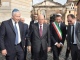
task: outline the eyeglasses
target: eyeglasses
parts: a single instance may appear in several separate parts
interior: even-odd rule
[[[71,22],[73,21],[69,21],[67,22]]]

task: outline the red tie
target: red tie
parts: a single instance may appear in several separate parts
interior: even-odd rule
[[[42,37],[42,26],[40,24],[39,34],[40,32],[40,37]]]

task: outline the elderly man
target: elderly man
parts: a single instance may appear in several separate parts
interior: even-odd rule
[[[25,44],[24,35],[24,25],[21,21],[20,23],[20,18],[21,14],[19,10],[18,9],[14,9],[12,12],[12,18],[8,20],[2,22],[1,26],[0,35],[0,43],[2,55],[4,55],[6,58],[6,60],[15,60],[15,56],[18,60],[23,60],[24,58],[24,51],[23,53]]]
[[[34,56],[34,60],[47,60],[47,51],[49,51],[50,51],[50,36],[49,25],[45,24],[44,21],[45,20],[43,15],[38,15],[38,23],[36,23],[32,24],[32,25],[29,35],[30,33],[31,43],[33,50]],[[48,46],[48,50],[47,50],[47,46]]]

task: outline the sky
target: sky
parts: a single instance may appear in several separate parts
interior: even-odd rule
[[[53,1],[58,2],[62,4],[66,3],[67,0],[55,0]],[[33,4],[35,4],[43,1],[45,0],[33,0]]]

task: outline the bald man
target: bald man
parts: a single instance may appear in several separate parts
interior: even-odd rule
[[[51,47],[50,49],[50,34],[49,25],[44,23],[44,19],[45,20],[43,15],[38,15],[38,23],[36,23],[32,24],[32,25],[29,35],[30,33],[31,42],[33,43],[31,43],[33,50],[34,56],[34,60],[47,60],[47,51],[50,51]]]

